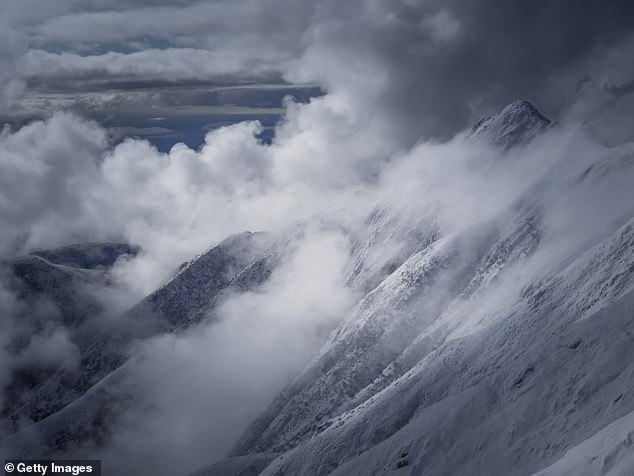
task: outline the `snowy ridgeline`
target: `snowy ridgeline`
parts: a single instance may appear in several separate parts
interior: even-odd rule
[[[631,474],[634,470],[632,453],[634,366],[634,189],[634,147],[581,147],[582,134],[549,140],[557,128],[531,105],[521,100],[475,126],[463,140],[470,147],[495,144],[501,163],[483,158],[482,168],[511,167],[541,168],[534,181],[511,204],[446,234],[441,224],[377,206],[368,216],[363,231],[355,230],[355,245],[347,282],[360,296],[347,317],[334,328],[310,362],[247,428],[229,456],[195,475],[360,475],[379,474],[560,475]],[[127,312],[125,320],[139,325],[103,332],[82,348],[80,376],[61,370],[45,378],[21,397],[22,410],[38,420],[2,440],[5,452],[15,458],[72,453],[87,441],[107,439],[124,397],[116,389],[139,357],[128,358],[131,343],[149,336],[181,332],[215,316],[216,307],[226,295],[257,289],[267,281],[303,226],[277,233],[245,234],[232,237],[191,261],[170,281]],[[399,247],[385,246],[398,238]]]

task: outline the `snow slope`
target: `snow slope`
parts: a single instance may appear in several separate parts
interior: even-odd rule
[[[442,237],[410,257],[361,301],[355,310],[334,333],[307,369],[251,427],[236,447],[234,454],[287,450],[262,474],[378,474],[391,470],[414,474],[529,474],[561,452],[633,408],[629,398],[608,411],[601,406],[613,401],[629,385],[628,348],[631,311],[634,242],[632,238],[634,148],[627,145],[612,149],[594,149],[586,154],[553,154],[551,167],[526,195],[495,219],[456,237]],[[474,140],[487,140],[506,148],[527,144],[551,124],[527,103],[519,102],[477,127]],[[448,275],[434,288],[434,262]],[[604,367],[614,366],[605,378],[595,366],[599,359]],[[580,345],[600,339],[599,350]],[[621,342],[604,353],[606,342]],[[575,136],[564,146],[575,149]],[[577,331],[578,337],[568,343],[564,340]],[[571,406],[564,399],[578,393]]]
[[[634,319],[634,276],[633,272],[617,273],[609,288],[604,287],[600,272],[594,282],[587,281],[598,260],[602,262],[601,269],[634,269],[634,223],[629,223],[614,237],[598,245],[538,289],[530,291],[518,304],[497,317],[494,324],[468,335],[449,339],[396,381],[355,408],[337,416],[325,431],[305,441],[273,462],[263,474],[380,474],[385,470],[398,470],[403,474],[531,474],[573,445],[634,409],[631,393],[634,365],[631,327]],[[581,285],[590,291],[576,306],[570,306],[565,294]],[[613,303],[593,313],[598,301]],[[401,460],[407,460],[407,466],[396,468]],[[479,316],[462,316],[471,320]]]
[[[634,466],[634,412],[633,412],[615,421],[586,440],[567,451],[564,456],[547,468],[538,472],[533,476],[626,476],[631,474]]]

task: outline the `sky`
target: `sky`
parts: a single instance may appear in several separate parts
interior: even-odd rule
[[[634,5],[631,1],[385,0],[171,0],[3,0],[0,11],[0,258],[83,241],[122,241],[142,247],[138,257],[117,264],[110,277],[116,288],[104,291],[116,314],[166,282],[182,264],[230,235],[244,231],[283,230],[302,224],[307,230],[266,286],[223,303],[223,325],[204,327],[198,335],[168,336],[147,343],[148,358],[131,374],[139,393],[158,399],[146,404],[161,411],[165,419],[141,418],[133,409],[110,449],[115,454],[129,448],[150,454],[184,440],[192,444],[192,462],[220,455],[229,443],[212,423],[220,416],[236,438],[245,424],[244,408],[256,414],[290,375],[299,371],[319,345],[314,335],[341,322],[358,296],[340,279],[350,268],[354,241],[368,231],[371,215],[395,231],[365,260],[380,269],[405,247],[407,227],[434,222],[442,234],[457,233],[491,219],[533,185],[553,157],[579,158],[579,168],[592,154],[633,141],[634,75]],[[464,144],[465,129],[518,99],[526,99],[563,127],[535,148],[518,154],[523,160],[501,162],[498,151]],[[567,195],[552,211],[568,225],[552,255],[575,251],[570,239],[593,240],[621,210],[615,205],[603,223],[599,204],[586,217]],[[61,363],[78,359],[72,333],[56,326],[32,337],[39,346],[54,349]],[[26,305],[0,284],[0,307],[8,317],[2,322],[6,343]],[[11,373],[10,361],[34,359],[30,354],[1,360],[0,383]],[[163,372],[167,365],[180,382],[177,388],[164,388]],[[149,438],[180,422],[185,426],[165,440]],[[232,371],[206,364],[217,360],[235,362]],[[240,353],[232,343],[249,341],[252,352]],[[474,159],[485,155],[483,170],[473,170]],[[220,442],[215,450],[199,443],[207,439]],[[232,410],[226,405],[238,396],[244,399]],[[306,347],[286,346],[290,336]],[[166,450],[159,466],[175,454]]]
[[[302,16],[301,9],[284,6],[285,15],[270,14],[255,2],[235,4],[226,2],[55,2],[42,6],[40,2],[20,2],[8,1],[1,6],[0,34],[4,39],[3,69],[8,70],[0,79],[5,100],[19,98],[9,110],[2,111],[1,120],[18,125],[57,109],[68,109],[97,120],[110,130],[113,141],[129,135],[148,138],[163,151],[182,141],[198,148],[208,130],[247,119],[258,119],[266,126],[262,139],[270,142],[274,125],[282,114],[283,97],[292,96],[301,102],[322,92],[312,84],[292,85],[283,80],[282,71],[290,56],[296,54],[297,45],[289,44],[297,39],[301,26],[293,23]],[[256,24],[257,17],[271,28],[244,35],[244,28]],[[278,35],[268,33],[277,30],[286,32]]]
[[[493,113],[519,97],[529,99],[548,115],[573,114],[584,119],[602,112],[611,103],[629,96],[632,90],[632,66],[625,60],[632,51],[631,19],[634,7],[625,0],[607,2],[558,0],[510,3],[499,0],[441,2],[432,0],[355,0],[350,2],[273,0],[203,1],[64,1],[51,2],[7,0],[2,5],[0,22],[3,102],[18,98],[14,107],[24,114],[70,106],[116,127],[144,129],[158,135],[162,116],[179,115],[184,123],[199,115],[223,117],[223,106],[246,107],[229,114],[255,117],[253,106],[263,107],[262,115],[280,115],[281,100],[270,88],[311,86],[331,90],[347,87],[368,102],[381,101],[383,114],[400,115],[396,132],[409,142],[424,137],[448,137],[483,115]],[[304,101],[319,90],[311,89],[298,93]]]
[[[231,232],[276,226],[315,211],[315,198],[371,184],[392,159],[422,141],[444,141],[515,100],[527,99],[554,121],[582,124],[601,143],[616,145],[634,139],[630,120],[634,97],[634,34],[631,23],[634,7],[629,1],[556,0],[535,2],[402,0],[303,1],[291,0],[179,1],[71,0],[5,0],[0,6],[0,119],[3,123],[0,218],[7,226],[0,255],[87,239],[147,239],[169,222],[170,233],[190,233],[212,209],[223,218],[217,232],[199,236],[195,251]],[[156,219],[167,211],[166,203],[179,203],[179,213]],[[221,194],[200,185],[209,176]],[[270,147],[259,147],[257,141],[272,143]],[[146,138],[150,143],[125,139]]]

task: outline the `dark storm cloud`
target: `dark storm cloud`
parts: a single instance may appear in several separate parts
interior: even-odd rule
[[[3,26],[0,20],[0,108],[13,100],[23,92],[25,85],[21,78],[15,74],[16,68],[22,54],[26,49],[26,45],[21,37]]]
[[[421,135],[445,135],[453,133],[483,114],[490,113],[518,98],[527,98],[537,103],[548,114],[556,116],[578,100],[582,81],[605,82],[611,79],[605,75],[618,75],[631,61],[608,66],[604,62],[612,49],[622,50],[633,33],[634,4],[628,1],[600,2],[595,0],[510,2],[499,0],[486,0],[475,2],[458,1],[346,2],[320,2],[319,14],[313,24],[313,40],[324,45],[324,49],[339,49],[339,54],[347,59],[338,64],[343,69],[357,61],[372,65],[372,69],[385,75],[387,84],[381,95],[382,111],[403,119],[397,123],[406,139],[415,139]],[[630,75],[621,81],[626,83],[634,77],[630,68]]]
[[[615,52],[634,53],[631,41],[634,4],[625,0],[602,2],[596,0],[511,2],[500,0],[466,1],[414,0],[292,1],[288,0],[195,2],[106,0],[83,2],[68,0],[35,8],[31,0],[3,4],[3,21],[28,38],[31,49],[21,56],[16,77],[37,88],[63,83],[81,88],[88,84],[99,89],[135,87],[135,83],[163,81],[182,85],[195,81],[233,81],[284,78],[292,81],[316,82],[336,90],[356,88],[356,96],[368,95],[367,101],[379,104],[384,125],[397,140],[411,142],[426,136],[448,136],[485,114],[494,112],[518,97],[532,100],[548,115],[558,117],[580,102],[592,105],[574,109],[589,114],[608,103],[617,87],[633,81],[634,73],[627,60],[614,60]],[[618,91],[630,95],[627,88]]]
[[[281,69],[283,64],[299,52],[298,39],[308,24],[311,8],[306,2],[241,0],[236,2],[227,1],[147,4],[135,2],[100,2],[100,9],[96,11],[77,2],[55,14],[25,22],[24,28],[30,38],[32,49],[25,62],[25,74],[29,76],[58,76],[73,77],[101,73],[116,76],[127,76],[166,80],[197,79],[236,73],[242,76],[256,76]]]
[[[13,98],[21,91],[16,86],[28,83],[30,91],[46,91],[64,84],[67,90],[124,88],[126,84],[135,89],[151,82],[187,84],[193,81],[227,84],[242,84],[255,81],[278,82],[287,63],[301,52],[300,36],[307,26],[312,7],[308,3],[277,0],[262,2],[252,0],[207,2],[201,1],[152,1],[134,2],[122,0],[40,2],[10,0],[0,5],[0,33],[2,40],[0,84],[5,98]],[[29,49],[18,49],[16,38]]]

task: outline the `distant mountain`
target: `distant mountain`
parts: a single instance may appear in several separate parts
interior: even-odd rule
[[[83,243],[50,250],[32,252],[27,255],[0,261],[0,271],[8,278],[9,286],[17,297],[27,302],[34,302],[40,299],[47,299],[56,307],[65,325],[78,325],[85,319],[87,314],[93,313],[101,307],[96,300],[84,292],[84,286],[93,283],[101,283],[107,280],[107,271],[118,259],[132,257],[140,251],[137,247],[118,243]]]
[[[141,251],[139,247],[123,243],[81,243],[48,250],[33,251],[30,255],[40,257],[52,263],[82,269],[107,269],[114,265],[117,260],[123,257],[133,257]]]
[[[13,319],[19,322],[19,330],[8,345],[17,353],[29,344],[31,338],[44,329],[54,327],[63,328],[80,351],[88,346],[87,337],[82,328],[92,316],[98,315],[104,310],[102,304],[92,291],[95,286],[106,287],[109,280],[108,271],[117,260],[131,258],[139,251],[137,247],[118,243],[83,243],[45,251],[39,251],[0,262],[0,270],[4,284],[20,304]],[[9,385],[5,392],[8,397],[4,403],[1,414],[5,422],[2,426],[10,428],[36,417],[37,412],[25,411],[23,404],[25,398],[49,378],[51,372],[64,371],[44,361],[20,365],[14,369]]]
[[[128,360],[133,344],[161,333],[180,332],[203,319],[213,319],[213,309],[224,293],[244,291],[264,281],[276,265],[275,240],[271,234],[247,232],[230,237],[184,265],[176,276],[117,319],[123,325],[101,329],[82,349],[78,368],[62,369],[48,375],[20,397],[20,404],[14,404],[9,418],[39,422],[37,426],[42,447],[31,442],[33,428],[27,428],[8,439],[21,446],[17,454],[34,455],[58,451],[86,438],[87,434],[97,434],[104,423],[103,414],[113,402],[111,394],[107,392],[107,382],[116,380],[117,371]],[[69,412],[76,412],[79,408],[80,416],[68,417]],[[57,254],[56,250],[45,254]]]

